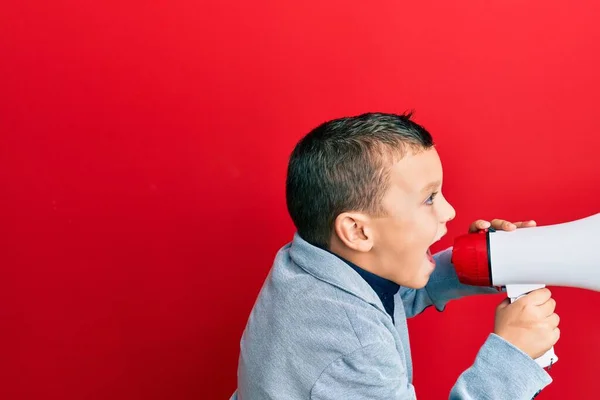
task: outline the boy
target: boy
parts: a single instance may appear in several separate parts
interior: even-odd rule
[[[376,399],[415,399],[407,320],[431,306],[442,312],[448,301],[469,295],[498,293],[496,289],[471,287],[459,283],[451,262],[451,248],[432,256],[429,247],[446,234],[446,223],[454,219],[455,211],[442,194],[442,166],[430,134],[406,115],[373,113],[330,121],[317,127],[298,143],[289,161],[286,191],[288,210],[297,230],[292,241],[280,250],[250,316],[242,338],[238,372],[238,390],[232,398],[243,400],[274,399]],[[555,303],[546,288],[528,294],[511,305],[506,299],[497,307],[495,327],[479,351],[473,365],[461,374],[450,393],[450,399],[530,399],[551,382],[550,376],[533,361],[557,343],[559,334]],[[512,224],[506,221],[493,220],[493,228],[509,230],[535,225],[534,221]],[[491,223],[479,220],[471,226],[470,231],[488,228]]]

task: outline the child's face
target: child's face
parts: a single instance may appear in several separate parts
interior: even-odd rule
[[[372,251],[377,260],[376,264],[382,275],[402,286],[413,288],[421,288],[425,286],[435,267],[428,248],[447,233],[446,222],[454,218],[456,212],[441,194],[443,174],[441,162],[435,147],[413,154],[409,154],[391,167],[390,174],[389,187],[382,204],[387,212],[387,216],[373,219],[374,241]]]

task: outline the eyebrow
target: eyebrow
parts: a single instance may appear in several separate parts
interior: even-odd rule
[[[432,190],[440,186],[441,185],[441,181],[436,181],[434,182],[433,182],[424,187],[421,192],[427,192]]]

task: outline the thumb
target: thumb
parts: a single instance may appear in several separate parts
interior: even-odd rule
[[[499,304],[497,308],[499,309],[503,309],[509,305],[510,305],[510,298],[507,297]]]

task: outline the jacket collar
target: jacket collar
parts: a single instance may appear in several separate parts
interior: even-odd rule
[[[295,233],[289,252],[292,261],[308,273],[317,278],[356,296],[365,301],[373,305],[385,314],[386,312],[381,301],[375,292],[367,282],[353,269],[337,256],[325,250],[315,246],[307,242]]]

